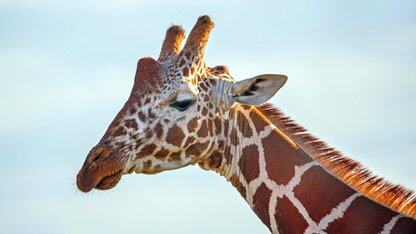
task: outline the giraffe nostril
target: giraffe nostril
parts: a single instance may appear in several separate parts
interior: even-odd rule
[[[96,154],[92,155],[92,157],[90,161],[93,162],[95,162],[100,158],[101,154]]]
[[[110,153],[110,151],[108,147],[98,146],[97,148],[93,149],[92,153],[91,151],[89,158],[88,156],[88,161],[90,164],[97,163],[97,161],[104,159],[108,157]]]

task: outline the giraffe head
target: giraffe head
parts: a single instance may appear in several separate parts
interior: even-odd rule
[[[101,140],[89,153],[82,167],[77,176],[77,186],[81,191],[88,192],[94,188],[101,189],[109,189],[115,186],[124,174],[135,173],[151,174],[183,167],[191,164],[200,163],[215,152],[224,147],[229,129],[227,122],[228,114],[235,103],[254,105],[260,104],[271,98],[286,81],[286,77],[282,75],[263,75],[237,82],[230,75],[226,66],[206,67],[204,60],[204,51],[213,23],[208,16],[202,16],[197,21],[182,50],[180,45],[185,36],[183,29],[178,26],[173,26],[168,29],[158,60],[149,57],[143,58],[138,61],[134,84],[129,98],[110,125]]]

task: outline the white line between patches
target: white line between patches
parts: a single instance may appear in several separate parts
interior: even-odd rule
[[[345,212],[349,207],[354,200],[362,194],[358,193],[354,193],[354,194],[347,198],[346,200],[342,202],[336,207],[331,210],[330,214],[327,215],[323,217],[320,221],[318,225],[319,230],[323,230],[327,228],[329,224],[337,219],[342,218]]]
[[[398,220],[404,216],[400,214],[399,214],[395,216],[388,222],[388,223],[383,226],[383,230],[378,234],[389,234],[395,225]]]

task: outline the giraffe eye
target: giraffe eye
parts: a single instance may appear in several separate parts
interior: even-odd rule
[[[180,111],[184,111],[188,109],[194,102],[194,100],[188,99],[190,100],[176,101],[170,105],[172,107]]]

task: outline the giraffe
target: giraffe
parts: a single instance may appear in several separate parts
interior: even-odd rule
[[[416,198],[413,192],[374,175],[359,163],[343,155],[338,151],[312,135],[304,128],[298,125],[279,110],[266,102],[286,83],[287,77],[283,75],[264,74],[236,82],[226,66],[207,67],[204,60],[204,50],[214,23],[209,16],[200,16],[190,33],[182,49],[181,45],[186,35],[180,26],[171,26],[167,31],[158,60],[146,56],[138,61],[134,84],[129,98],[110,125],[98,144],[92,148],[77,176],[77,187],[83,192],[90,192],[93,188],[103,190],[114,188],[124,175],[132,173],[153,174],[197,164],[203,169],[216,172],[231,182],[255,213],[272,233],[416,233]]]

